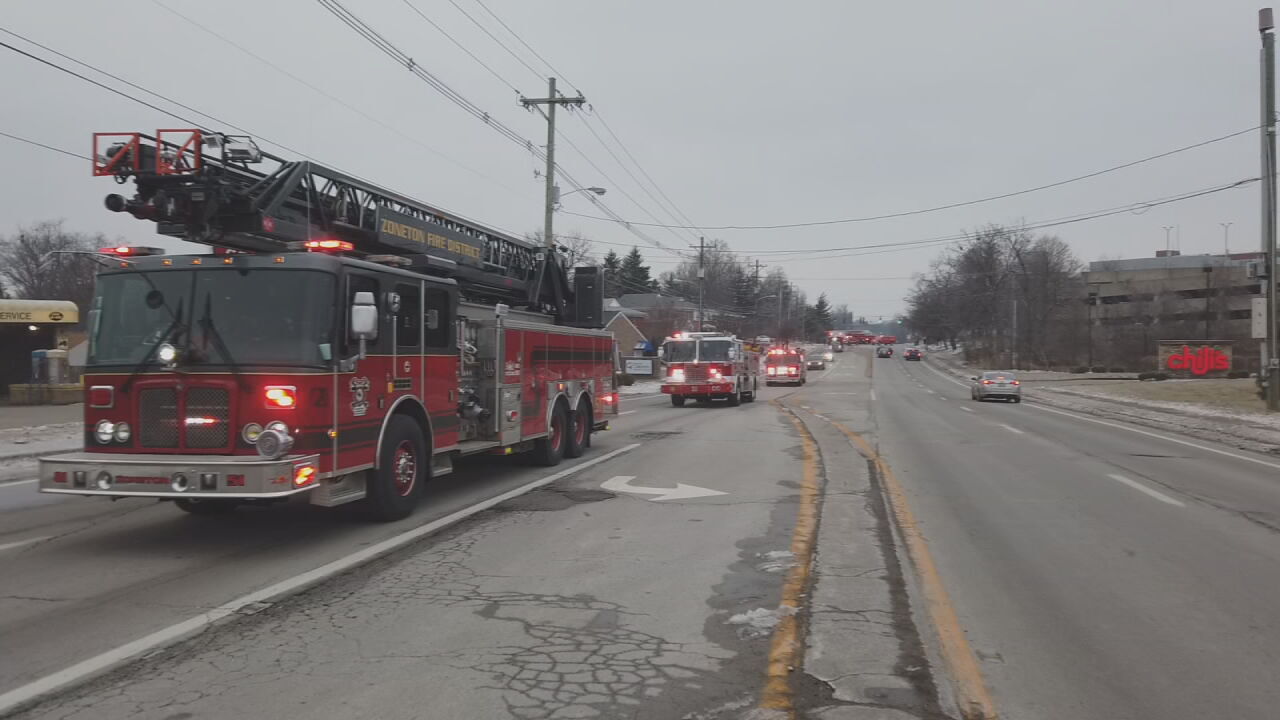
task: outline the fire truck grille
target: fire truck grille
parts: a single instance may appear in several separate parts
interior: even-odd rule
[[[179,439],[177,423],[177,399],[175,390],[171,388],[149,388],[141,391],[139,399],[139,441],[142,447],[159,448],[177,448]]]
[[[186,417],[184,421],[186,436],[186,448],[223,448],[228,444],[229,420],[229,399],[227,390],[218,388],[196,387],[187,391],[186,400]]]
[[[699,383],[706,382],[709,377],[707,366],[693,365],[685,366],[685,376],[686,382],[695,383]]]

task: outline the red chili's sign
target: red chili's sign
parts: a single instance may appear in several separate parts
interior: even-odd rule
[[[1161,341],[1160,346],[1160,362],[1162,369],[1176,374],[1194,377],[1204,377],[1224,374],[1232,368],[1232,348],[1230,342],[1198,343],[1171,341]]]

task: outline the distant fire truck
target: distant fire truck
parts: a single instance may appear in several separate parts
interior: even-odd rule
[[[731,406],[756,400],[760,368],[760,348],[754,343],[745,342],[733,336],[718,332],[690,332],[677,334],[666,339],[660,348],[661,356],[666,368],[666,375],[661,388],[663,393],[671,395],[672,406],[681,407],[691,398],[703,402],[715,399],[726,399]]]
[[[112,267],[99,274],[90,317],[90,346],[85,372],[85,449],[40,459],[40,490],[47,493],[165,499],[196,515],[223,512],[241,503],[278,500],[306,492],[316,505],[333,506],[364,499],[375,516],[389,521],[411,514],[428,479],[449,473],[458,456],[525,452],[545,466],[582,455],[618,408],[612,335],[599,329],[603,295],[593,268],[578,268],[571,288],[555,253],[314,163],[285,161],[260,152],[250,139],[189,131],[95,135],[94,174],[136,184],[134,196],[108,195],[107,208],[156,223],[158,233],[214,246],[213,255],[161,256],[157,249],[126,246],[104,249]]]

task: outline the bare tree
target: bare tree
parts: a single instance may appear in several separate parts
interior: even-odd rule
[[[593,252],[593,241],[578,232],[563,234],[556,233],[557,248],[561,255],[565,267],[571,269],[578,265],[588,265],[594,263]],[[542,230],[524,234],[526,240],[540,247],[544,245]]]
[[[0,273],[16,296],[33,299],[69,300],[77,303],[82,311],[87,310],[92,297],[95,279],[99,264],[90,257],[70,254],[49,254],[55,251],[89,251],[108,244],[108,240],[101,234],[93,236],[65,231],[61,221],[48,221],[20,228],[16,234],[7,238],[0,237]]]

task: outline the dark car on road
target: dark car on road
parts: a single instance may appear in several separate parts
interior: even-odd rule
[[[922,361],[924,358],[924,352],[918,348],[909,348],[904,351],[903,358],[906,361]]]
[[[893,354],[893,348],[887,345],[883,345],[876,348],[876,358],[890,358]]]

